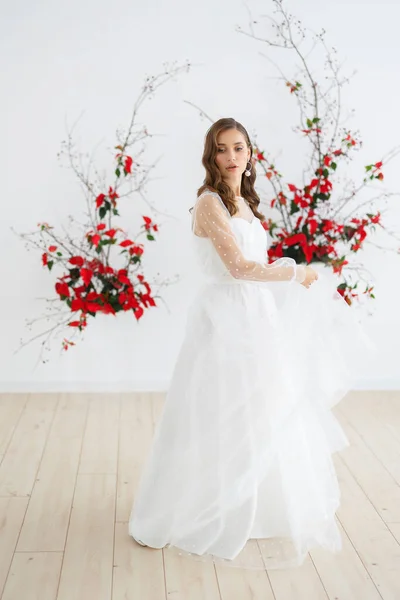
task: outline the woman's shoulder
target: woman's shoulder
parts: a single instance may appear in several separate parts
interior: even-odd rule
[[[216,192],[215,191],[208,188],[203,189],[199,195],[198,194],[197,200],[198,200],[207,196],[209,196],[217,198],[220,200],[221,200],[221,196]]]

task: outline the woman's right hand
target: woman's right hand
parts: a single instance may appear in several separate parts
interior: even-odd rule
[[[305,278],[301,283],[304,287],[309,288],[314,281],[318,279],[318,273],[311,267],[307,265],[305,268],[306,274]]]

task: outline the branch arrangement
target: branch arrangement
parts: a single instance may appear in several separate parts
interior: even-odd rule
[[[84,197],[86,209],[84,223],[70,216],[68,227],[57,228],[45,222],[39,223],[35,231],[27,233],[17,233],[26,243],[28,248],[32,247],[40,253],[42,265],[54,276],[56,297],[45,299],[47,305],[44,316],[27,322],[30,328],[39,321],[51,322],[50,326],[26,342],[21,343],[20,349],[34,340],[42,339],[41,360],[44,350],[50,350],[50,342],[60,332],[65,332],[60,346],[65,350],[74,345],[76,337],[86,329],[90,320],[100,313],[114,316],[119,312],[130,312],[138,322],[149,309],[157,306],[156,299],[161,299],[157,292],[172,281],[150,282],[145,275],[142,262],[147,242],[154,242],[160,229],[152,217],[145,214],[140,217],[141,224],[136,234],[130,234],[121,225],[120,209],[129,197],[141,197],[154,212],[158,212],[155,206],[149,204],[145,196],[146,186],[154,166],[143,163],[147,140],[152,137],[145,126],[138,124],[139,111],[144,102],[152,98],[158,88],[189,68],[190,64],[166,66],[162,73],[146,78],[141,91],[134,105],[129,124],[125,131],[116,132],[117,141],[114,151],[111,182],[104,176],[100,176],[90,160],[85,169],[82,163],[82,155],[76,150],[73,138],[73,130],[69,132],[59,156],[64,158],[78,180]],[[155,282],[159,286],[156,293],[153,288]]]

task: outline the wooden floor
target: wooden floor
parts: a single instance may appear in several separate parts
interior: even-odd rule
[[[0,395],[0,600],[324,600],[400,600],[400,392],[357,392],[348,396],[335,411],[352,443],[335,461],[342,491],[342,504],[337,516],[344,541],[342,552],[334,556],[322,551],[313,551],[301,568],[284,571],[246,571],[189,560],[166,552],[139,547],[126,533],[134,491],[143,461],[149,449],[154,428],[163,400],[161,394],[123,395]]]

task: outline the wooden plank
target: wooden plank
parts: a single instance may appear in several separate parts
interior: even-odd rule
[[[268,575],[265,569],[259,548],[256,540],[249,540],[240,556],[244,563],[255,567],[251,569],[242,569],[217,563],[215,567],[221,596],[222,600],[252,600],[256,599],[269,600],[274,600],[274,597]]]
[[[28,394],[4,394],[0,396],[0,455],[4,456],[17,424],[28,400]]]
[[[62,553],[16,553],[13,560],[5,588],[2,596],[2,600],[56,600],[57,596],[57,590],[62,560]]]
[[[22,529],[17,551],[64,551],[65,544],[79,462],[88,403],[88,398],[84,395],[63,395],[60,399],[60,403],[50,433]]]
[[[130,599],[135,600],[166,600],[165,580],[162,550],[156,550],[140,546],[128,535],[128,523],[117,523],[115,533],[114,575],[113,580],[112,600]]]
[[[341,551],[337,553],[333,553],[319,548],[314,550],[310,553],[313,562],[330,599],[331,600],[381,600],[381,596],[347,535],[339,522],[343,546]]]
[[[339,520],[350,539],[378,590],[385,600],[398,600],[400,596],[400,547],[388,528],[374,507],[355,480],[347,467],[341,459],[337,456],[336,464],[342,495],[342,503],[338,512]]]
[[[113,551],[116,484],[116,474],[82,474],[78,476],[67,540],[59,590],[57,600],[87,600],[91,598],[98,600],[110,600],[112,588]]]
[[[82,451],[79,470],[79,474],[115,474],[117,471],[118,453],[118,430],[120,407],[120,395],[104,394],[90,396],[89,404],[89,410]]]
[[[13,434],[6,453],[0,467],[0,496],[27,496],[31,494],[47,439],[48,433],[58,405],[58,397],[54,394],[34,395],[29,398],[24,411]]]
[[[327,600],[328,596],[312,561],[308,555],[301,566],[294,568],[270,570],[268,572],[273,592],[276,600],[299,600],[303,598],[309,600]]]
[[[210,560],[203,562],[202,560],[180,554],[176,548],[163,549],[165,570],[167,597],[176,600],[221,600],[214,563]]]
[[[357,394],[351,396],[340,405],[340,411],[354,428],[362,438],[366,445],[382,463],[399,485],[400,483],[400,440],[391,434],[390,428],[375,417],[373,413],[369,408],[368,394],[364,395]]]
[[[350,446],[345,449],[341,454],[343,460],[350,470],[353,476],[370,500],[385,522],[400,522],[400,487],[398,483],[386,469],[382,463],[365,443],[365,441],[347,421],[344,415],[341,419],[342,425],[350,442]]]
[[[19,498],[0,498],[0,596],[7,577],[8,572],[11,564],[21,527],[26,511],[29,499],[27,497]]]
[[[162,398],[159,394],[144,394],[124,395],[121,400],[121,413],[119,441],[117,509],[116,518],[117,522],[125,522],[129,521],[135,493],[137,488],[144,463],[150,451],[156,421],[158,417]]]

